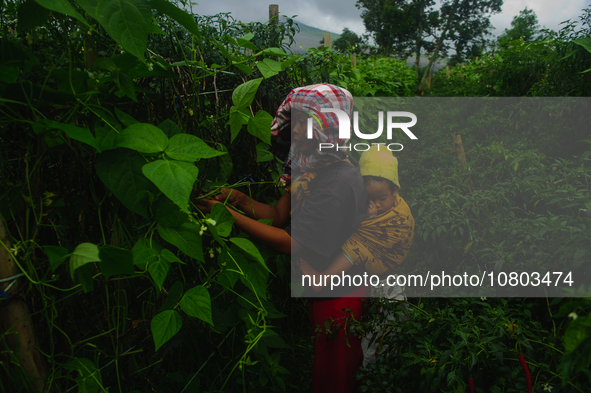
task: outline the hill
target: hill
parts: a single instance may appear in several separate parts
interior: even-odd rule
[[[295,22],[300,28],[300,32],[295,35],[295,41],[291,48],[292,51],[297,54],[302,54],[308,49],[312,47],[318,47],[320,42],[324,38],[324,34],[328,31],[310,26],[305,24],[301,22]],[[333,42],[340,37],[340,35],[330,31],[332,38]]]

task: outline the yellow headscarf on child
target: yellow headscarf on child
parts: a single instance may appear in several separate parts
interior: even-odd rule
[[[372,145],[370,149],[362,153],[359,163],[361,168],[360,171],[362,176],[374,176],[384,178],[391,181],[400,188],[398,172],[398,161],[392,154],[385,145]]]

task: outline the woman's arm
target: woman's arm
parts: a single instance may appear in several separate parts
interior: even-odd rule
[[[300,248],[299,243],[292,239],[290,235],[283,229],[267,225],[254,219],[241,214],[232,209],[228,209],[235,219],[235,225],[250,236],[273,249],[284,254],[296,253]],[[196,199],[196,206],[204,213],[209,213],[213,205],[221,202],[211,199]],[[285,193],[277,204],[283,201],[281,208],[285,208],[289,209],[290,203],[290,199],[289,194]],[[263,217],[256,215],[260,218],[273,218],[271,217]],[[263,210],[263,212],[269,212],[272,210]],[[264,204],[256,202],[260,205]],[[286,207],[286,200],[288,205]]]
[[[290,220],[291,198],[289,193],[283,194],[275,206],[273,206],[256,201],[240,191],[233,189],[223,189],[221,193],[213,197],[214,200],[221,202],[227,202],[245,212],[247,216],[256,220],[261,219],[273,219],[272,225],[275,227],[284,227]]]

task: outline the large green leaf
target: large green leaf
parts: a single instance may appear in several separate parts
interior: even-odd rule
[[[62,13],[72,17],[78,20],[84,24],[89,28],[91,27],[81,14],[77,12],[75,8],[72,6],[68,0],[34,0],[39,4],[44,7],[52,11]]]
[[[582,38],[572,41],[572,43],[579,45],[586,49],[590,54],[591,52],[591,37],[585,37],[583,38]]]
[[[231,142],[233,142],[242,128],[243,125],[248,124],[249,119],[253,117],[251,115],[246,108],[238,108],[233,105],[230,109],[229,119],[229,123],[231,130]]]
[[[113,76],[113,80],[120,89],[121,93],[116,93],[117,96],[120,97],[124,94],[130,98],[137,103],[137,98],[135,92],[135,86],[133,80],[130,76],[123,72],[119,72]]]
[[[249,66],[241,62],[232,62],[232,65],[244,72],[244,73],[251,74],[253,73],[253,69]]]
[[[45,129],[57,129],[61,130],[67,134],[71,138],[87,144],[98,150],[99,152],[101,151],[96,140],[88,128],[79,127],[72,124],[66,124],[44,119],[40,119],[35,123]],[[34,127],[35,132],[40,129],[39,127]]]
[[[271,143],[271,124],[274,118],[266,112],[260,109],[256,114],[254,118],[249,118],[247,129],[250,134],[258,138],[264,142],[270,145]]]
[[[197,224],[189,222],[175,228],[165,227],[161,225],[157,227],[158,232],[163,239],[169,243],[175,246],[185,254],[190,257],[203,262],[204,260],[201,241],[201,235],[199,235],[200,228]]]
[[[184,262],[179,259],[176,255],[169,250],[167,249],[163,249],[161,252],[161,257],[165,259],[170,263],[179,263],[184,264]]]
[[[134,265],[137,265],[141,269],[145,270],[150,263],[158,259],[158,254],[155,250],[151,248],[147,248],[140,251],[133,250],[133,259]]]
[[[97,150],[104,151],[116,148],[116,141],[119,134],[116,130],[110,127],[105,127],[99,126],[95,128],[96,140],[97,146]]]
[[[150,0],[150,4],[154,9],[171,17],[177,22],[184,27],[191,33],[196,36],[198,44],[201,48],[201,37],[198,25],[197,24],[194,19],[194,17],[185,11],[177,7],[169,1],[163,0]]]
[[[167,148],[169,141],[167,137],[162,130],[150,124],[144,123],[137,123],[131,125],[123,130],[119,135],[117,139],[116,145],[120,147],[124,147],[132,149],[142,153],[158,153],[163,151]]]
[[[158,258],[151,261],[148,265],[148,271],[154,281],[156,287],[159,292],[161,291],[162,287],[170,268],[170,263],[166,259],[162,258]]]
[[[248,33],[242,37],[237,38],[237,43],[242,47],[250,49],[253,51],[259,51],[258,47],[254,44],[249,41],[254,37],[254,33]]]
[[[143,61],[152,16],[149,4],[142,0],[75,0],[83,9],[99,22],[99,23],[112,38],[127,51]]]
[[[224,154],[224,155],[213,158],[207,161],[204,160],[197,163],[201,173],[202,172],[206,172],[206,181],[202,185],[201,191],[205,193],[219,186],[222,186],[227,183],[229,177],[233,170],[233,163],[230,154]],[[220,144],[216,144],[216,149],[220,151],[228,152],[228,149],[224,146]]]
[[[230,110],[229,119],[228,125],[229,124],[230,125],[231,135],[231,142],[233,142],[242,128],[243,124],[242,120],[242,116],[238,111],[236,107],[232,106]]]
[[[290,66],[302,56],[293,56],[281,62],[281,69],[284,70]]]
[[[181,300],[180,304],[183,311],[189,315],[200,319],[212,325],[213,325],[211,308],[211,303],[210,294],[204,286],[199,285],[187,291]]]
[[[180,330],[182,323],[181,317],[179,315],[175,310],[167,310],[155,315],[151,322],[151,329],[155,345],[155,350],[157,350]]]
[[[120,122],[126,126],[131,126],[131,125],[139,123],[139,122],[130,115],[122,111],[117,108],[115,108],[115,113],[117,117]]]
[[[146,177],[152,181],[158,188],[161,191],[184,211],[188,212],[189,197],[199,172],[198,168],[194,164],[186,162],[180,161],[157,160],[147,164],[142,167],[142,171]]]
[[[3,82],[9,84],[16,83],[18,79],[18,77],[20,73],[19,67],[15,66],[0,66],[0,82]]]
[[[159,128],[164,131],[164,133],[169,137],[167,138],[171,138],[175,135],[183,132],[182,130],[176,123],[169,119],[166,119],[158,125],[158,129]]]
[[[71,254],[69,263],[70,267],[70,271],[72,279],[74,279],[74,274],[77,269],[87,264],[101,261],[99,255],[99,251],[98,247],[94,244],[90,243],[80,243]]]
[[[117,149],[115,150],[110,150],[100,154],[97,158],[96,169],[98,175],[103,182],[123,204],[130,210],[145,217],[148,217],[148,206],[149,202],[148,198],[143,198],[138,201],[138,195],[146,194],[146,191],[155,195],[157,190],[153,183],[144,176],[142,172],[142,167],[145,161],[142,157],[129,150],[123,149]]]
[[[132,275],[135,274],[133,255],[131,250],[124,249],[111,246],[104,246],[99,249],[100,267],[101,271],[104,276],[108,276],[122,274]]]
[[[195,136],[187,134],[177,134],[171,138],[165,152],[169,157],[178,160],[192,162],[205,158],[210,158],[225,154],[225,152],[218,151],[212,148],[199,138]]]
[[[243,284],[254,292],[261,298],[266,299],[267,289],[267,282],[269,273],[259,265],[255,263],[251,263],[247,261],[245,261],[239,264],[245,275],[239,277]]]
[[[282,71],[281,63],[275,60],[270,59],[266,58],[256,63],[257,68],[258,68],[265,79],[269,78],[277,74]]]
[[[94,71],[106,71],[114,74],[118,72],[120,70],[112,59],[103,57],[100,57],[93,61],[93,62],[91,66],[91,70]]]
[[[172,227],[176,227],[189,220],[187,213],[183,212],[181,208],[164,195],[160,194],[155,201],[153,211],[154,220],[165,226]]]
[[[248,107],[252,102],[260,84],[264,78],[259,78],[244,83],[238,86],[234,91],[232,95],[232,102],[237,108],[241,108]]]
[[[231,232],[233,224],[235,220],[231,213],[229,212],[227,207],[220,203],[213,205],[211,213],[211,217],[216,221],[216,226],[217,232],[220,236],[227,237]]]
[[[92,279],[94,271],[93,263],[100,262],[99,251],[96,245],[89,243],[82,243],[77,246],[73,253],[71,254],[69,263],[72,280],[80,282],[84,291],[87,293],[93,290],[93,281]]]
[[[266,55],[283,56],[287,56],[287,55],[282,49],[275,47],[271,47],[273,48],[267,48],[256,54],[255,56]]]
[[[47,254],[49,259],[52,272],[54,272],[61,264],[61,263],[65,261],[69,254],[67,249],[63,247],[57,246],[46,246],[42,248]]]
[[[243,238],[238,238],[236,237],[229,240],[245,252],[247,256],[256,261],[260,263],[266,270],[270,272],[269,268],[266,265],[262,256],[259,251],[256,247],[250,240]]]
[[[269,151],[268,146],[267,144],[261,142],[261,143],[257,144],[256,148],[257,154],[257,162],[263,162],[270,161],[274,159],[274,155]]]
[[[145,271],[147,264],[158,258],[159,253],[163,250],[162,246],[153,239],[149,239],[144,237],[140,237],[132,249],[133,259],[133,263]]]

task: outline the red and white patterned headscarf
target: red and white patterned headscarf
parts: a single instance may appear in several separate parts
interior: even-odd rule
[[[353,98],[350,92],[342,88],[328,84],[316,84],[297,88],[291,91],[278,109],[271,127],[271,134],[276,135],[283,132],[291,132],[291,111],[296,110],[310,114],[319,114],[321,108],[334,108],[344,110],[352,119],[353,105]],[[348,158],[344,149],[323,151],[316,150],[313,154],[304,154],[298,148],[297,144],[292,143],[288,157],[284,166],[280,182],[287,185],[296,180],[307,172],[313,172],[334,162]],[[317,120],[314,120],[313,135],[319,142],[330,143],[341,146],[347,143],[348,139],[339,139],[339,125],[337,116],[333,113],[322,113],[322,119],[318,122],[318,116],[311,116]]]

